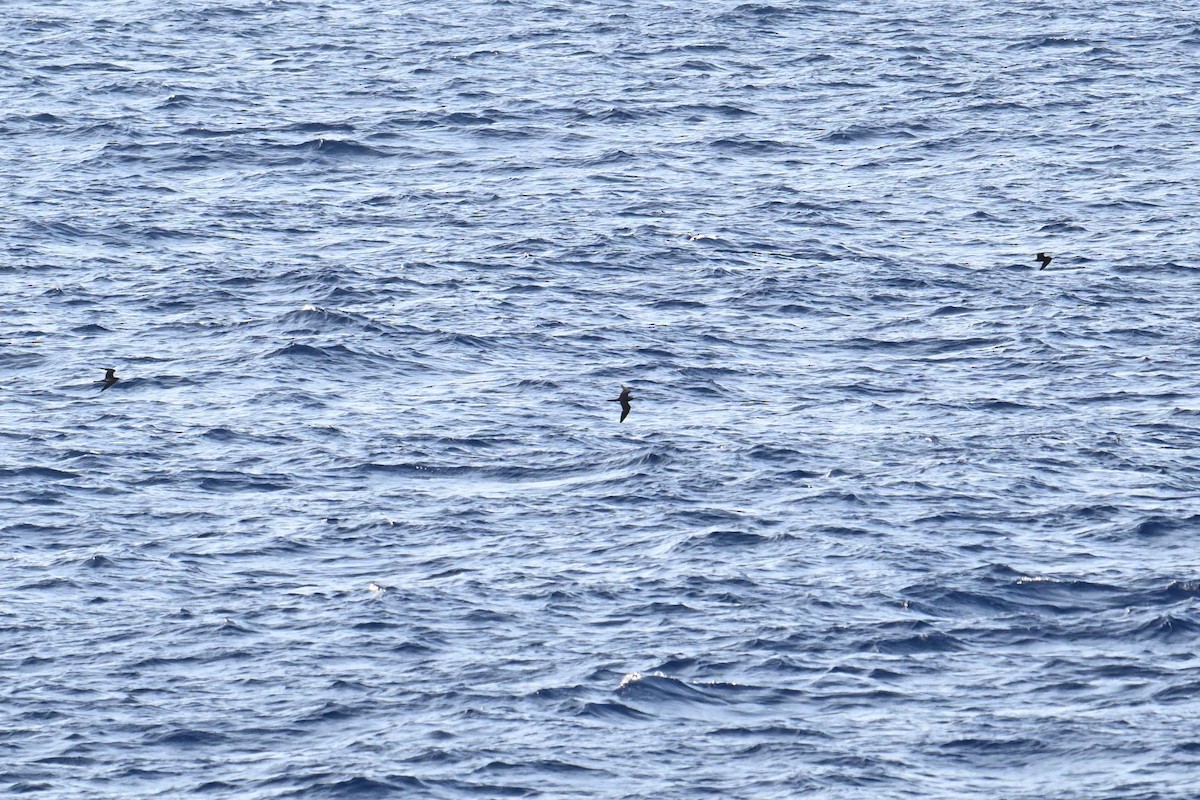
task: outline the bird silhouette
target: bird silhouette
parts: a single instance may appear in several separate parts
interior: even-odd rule
[[[102,380],[103,385],[100,391],[103,391],[109,388],[120,380],[115,374],[115,368],[106,368],[105,372],[106,372],[103,382]]]
[[[620,402],[622,411],[619,422],[624,422],[630,411],[633,398],[629,387],[622,385],[622,390],[618,398],[610,399],[610,402]]]
[[[1044,270],[1048,266],[1052,259],[1052,257],[1047,255],[1043,252],[1039,252],[1034,259],[1041,262],[1041,266],[1039,267],[1039,271]]]

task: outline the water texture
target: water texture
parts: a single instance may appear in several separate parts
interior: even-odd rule
[[[875,798],[1186,799],[1200,794],[1200,479],[1198,157],[1200,14],[1183,2],[739,2],[267,0],[7,2],[0,17],[0,174],[7,200],[0,222],[0,793],[52,798]],[[636,398],[626,423],[611,401],[625,383]],[[122,380],[101,393],[105,366]]]

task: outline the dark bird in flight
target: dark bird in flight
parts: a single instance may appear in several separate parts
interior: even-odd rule
[[[1041,262],[1041,266],[1039,267],[1039,271],[1044,270],[1048,266],[1052,259],[1052,257],[1047,255],[1043,252],[1039,252],[1034,259]]]
[[[103,391],[109,388],[120,380],[115,374],[115,368],[107,368],[105,376],[102,382],[103,384],[101,391]]]
[[[624,422],[630,411],[633,398],[629,387],[622,385],[622,390],[618,398],[611,399],[610,402],[620,402],[622,411],[619,422]]]

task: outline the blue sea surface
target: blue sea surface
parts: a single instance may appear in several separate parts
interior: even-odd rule
[[[0,13],[0,247],[0,794],[53,798],[476,798],[1184,800],[1200,796],[1200,12],[1185,2],[826,0],[521,0],[158,0],[24,0]],[[636,398],[624,423],[614,399],[625,384]]]

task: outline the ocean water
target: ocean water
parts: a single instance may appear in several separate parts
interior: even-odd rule
[[[1200,14],[1183,2],[678,1],[391,2],[387,0],[47,0],[5,4],[0,19],[0,180],[8,191],[0,225],[0,794],[54,798],[965,798],[1193,799],[1200,791],[1200,387],[1198,146]],[[624,424],[613,400],[624,383],[636,398]],[[104,367],[122,379],[101,392]]]

